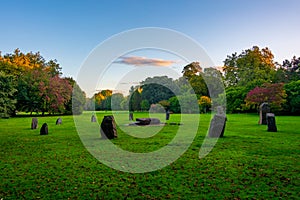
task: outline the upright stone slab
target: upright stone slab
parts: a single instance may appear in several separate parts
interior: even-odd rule
[[[97,121],[95,116],[94,113],[91,117],[91,122],[96,122]]]
[[[266,114],[270,112],[270,107],[268,103],[262,103],[260,106],[260,115],[259,124],[266,125],[267,125],[267,123]]]
[[[129,113],[129,120],[132,121],[133,121],[133,112],[131,110]]]
[[[38,125],[38,119],[34,117],[33,119],[32,117],[31,128],[32,129],[37,129]]]
[[[227,118],[225,113],[224,112],[222,107],[220,106],[218,106],[217,109],[217,115],[216,113],[211,121],[209,131],[209,137],[217,138],[225,136],[224,135],[224,134]]]
[[[56,125],[61,125],[62,123],[62,119],[60,118],[59,117],[56,121]]]
[[[104,116],[104,117],[101,124],[100,128],[101,138],[106,139],[113,139],[118,137],[117,134],[116,124],[113,116]]]
[[[275,114],[273,113],[267,113],[266,115],[268,128],[267,131],[270,132],[277,132],[277,130],[275,118]]]
[[[40,135],[48,135],[48,127],[47,123],[44,123],[41,128],[40,131]]]
[[[170,111],[168,110],[166,110],[166,120],[169,120],[170,116]]]

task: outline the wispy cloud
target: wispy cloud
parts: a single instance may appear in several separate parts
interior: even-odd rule
[[[170,60],[166,60],[160,59],[150,58],[134,56],[129,56],[131,57],[121,57],[114,63],[119,63],[123,64],[132,65],[140,67],[145,66],[154,66],[163,67],[167,67],[177,62],[177,61]]]

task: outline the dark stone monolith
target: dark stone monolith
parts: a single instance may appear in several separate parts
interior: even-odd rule
[[[56,125],[61,125],[62,123],[62,119],[60,118],[59,117],[56,121]]]
[[[117,134],[116,124],[113,116],[104,116],[104,117],[101,124],[100,128],[101,138],[104,139],[113,139],[118,137]]]
[[[161,123],[159,119],[157,118],[136,118],[136,123],[134,124],[142,126],[147,125],[156,125]]]
[[[217,138],[225,136],[224,135],[224,134],[227,118],[225,113],[224,112],[222,107],[220,106],[218,106],[217,109],[217,115],[216,113],[211,121],[209,131],[209,137]]]
[[[168,110],[166,110],[166,120],[169,120],[170,116],[170,111]]]
[[[267,113],[266,115],[268,128],[267,131],[270,132],[277,132],[276,121],[275,122],[275,117],[274,113]]]
[[[44,123],[41,128],[40,131],[40,135],[48,135],[48,127],[47,123]]]
[[[270,112],[270,107],[268,103],[262,103],[260,106],[260,115],[259,124],[266,125],[267,125],[267,123],[266,114]]]
[[[32,117],[31,128],[32,129],[37,129],[38,125],[38,119],[34,117],[33,119]]]

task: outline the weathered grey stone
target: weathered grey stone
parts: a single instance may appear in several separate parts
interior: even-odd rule
[[[267,131],[270,132],[277,132],[277,128],[275,118],[275,114],[273,113],[267,113],[266,115],[268,128]]]
[[[104,139],[113,139],[118,137],[117,133],[116,124],[113,116],[104,116],[104,117],[100,126],[100,130],[101,138]]]
[[[97,121],[95,116],[94,113],[91,117],[91,122],[96,122]]]
[[[226,125],[227,118],[225,113],[224,112],[223,108],[220,106],[218,106],[217,109],[217,115],[216,113],[211,121],[209,131],[209,137],[217,137],[217,138],[225,136],[224,135],[224,133]]]
[[[268,103],[262,103],[260,106],[260,115],[259,124],[266,125],[267,125],[267,123],[266,114],[270,112],[270,107]]]
[[[59,117],[56,121],[56,125],[61,125],[62,123],[62,119],[60,118]]]
[[[133,121],[133,112],[129,112],[129,120],[132,121]]]
[[[40,135],[48,135],[48,127],[47,123],[44,123],[41,128],[40,131]]]
[[[38,125],[38,119],[34,117],[33,119],[32,117],[31,128],[32,129],[37,129]]]

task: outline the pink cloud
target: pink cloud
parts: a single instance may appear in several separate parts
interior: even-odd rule
[[[176,61],[168,60],[159,59],[151,58],[141,57],[135,56],[131,56],[129,57],[121,57],[114,63],[119,63],[123,64],[139,66],[154,66],[163,67],[167,67],[175,63],[176,63]]]

